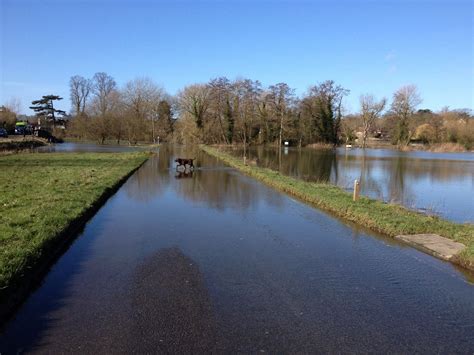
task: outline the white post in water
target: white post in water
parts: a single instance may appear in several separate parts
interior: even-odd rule
[[[353,201],[357,201],[359,197],[360,189],[360,185],[358,180],[356,179],[354,182],[353,200]]]

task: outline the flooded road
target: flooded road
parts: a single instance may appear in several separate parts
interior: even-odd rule
[[[399,204],[429,214],[438,215],[446,219],[461,223],[474,223],[474,153],[435,153],[423,151],[404,152],[390,149],[339,149],[283,148],[280,155],[278,148],[259,146],[248,149],[248,158],[260,166],[267,167],[304,180],[328,182],[352,191],[354,179],[358,179],[361,184],[361,193],[369,197]],[[228,150],[238,156],[243,156],[243,148]]]
[[[453,266],[393,241],[343,223],[332,217],[281,194],[227,167],[200,152],[162,147],[157,155],[140,168],[88,223],[83,232],[53,267],[43,282],[5,327],[0,336],[0,352],[68,353],[249,352],[387,352],[472,353],[474,349],[474,296],[473,275],[460,272]],[[197,167],[192,176],[177,175],[172,163],[175,156],[196,157]]]

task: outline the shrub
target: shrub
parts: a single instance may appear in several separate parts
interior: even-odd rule
[[[417,127],[416,129],[414,138],[424,143],[430,143],[435,141],[436,139],[436,135],[435,128],[431,125],[427,123],[426,123]]]

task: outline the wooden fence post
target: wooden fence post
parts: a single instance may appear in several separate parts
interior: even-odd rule
[[[360,188],[360,184],[358,180],[356,179],[354,182],[353,200],[353,201],[357,201],[359,198]]]

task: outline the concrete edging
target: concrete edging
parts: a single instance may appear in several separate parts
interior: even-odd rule
[[[464,244],[454,241],[436,234],[416,234],[412,235],[398,235],[393,238],[400,240],[414,247],[443,260],[450,261],[462,252],[466,247]]]

